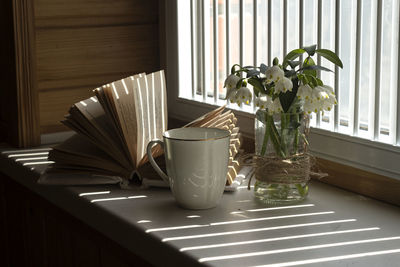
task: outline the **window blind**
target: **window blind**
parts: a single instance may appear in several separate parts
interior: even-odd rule
[[[313,116],[311,126],[314,127],[394,145],[400,145],[400,95],[397,88],[400,83],[400,71],[398,64],[400,56],[399,35],[399,0],[323,0],[206,0],[202,1],[190,0],[190,36],[192,88],[183,88],[178,94],[192,99],[211,104],[224,104],[225,91],[223,84],[233,64],[250,65],[271,64],[274,57],[282,59],[285,54],[295,48],[316,44],[320,47],[335,51],[343,61],[344,69],[339,69],[325,59],[318,57],[317,61],[335,72],[321,72],[320,76],[324,83],[334,87],[338,100],[338,105],[330,112]],[[251,105],[240,108],[230,104],[230,108],[240,109],[247,112],[254,112],[255,108]]]

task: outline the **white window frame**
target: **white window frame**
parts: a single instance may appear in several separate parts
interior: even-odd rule
[[[182,16],[178,15],[186,10],[180,5],[190,5],[191,1],[183,0],[169,0],[165,2],[165,19],[166,41],[165,45],[166,57],[166,77],[168,92],[168,108],[169,116],[178,119],[188,121],[192,120],[217,107],[215,104],[202,102],[179,96],[179,89],[182,88],[192,87],[191,75],[187,75],[192,72],[191,65],[191,53],[187,43],[192,38],[190,33],[191,21],[181,21]],[[389,177],[400,180],[400,147],[347,135],[312,127],[309,139],[311,152],[318,157]],[[249,113],[235,110],[241,132],[244,136],[254,138],[254,115]]]

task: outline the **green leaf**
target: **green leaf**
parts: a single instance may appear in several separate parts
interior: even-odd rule
[[[300,70],[320,70],[332,72],[333,71],[325,67],[318,65],[309,65],[304,67]]]
[[[317,49],[315,52],[319,55],[323,57],[336,65],[342,68],[343,68],[343,64],[339,57],[333,52],[327,49]]]
[[[311,57],[307,57],[304,61],[303,66],[303,73],[309,75],[311,75],[315,77],[317,76],[317,71],[312,69],[306,69],[307,67],[315,65],[315,63],[313,59]]]
[[[318,86],[322,86],[323,85],[323,81],[321,79],[317,78],[316,78]]]
[[[313,56],[315,54],[317,45],[310,45],[312,46],[303,47],[303,49],[307,52],[309,56]]]
[[[311,84],[313,88],[314,87],[318,86],[318,82],[316,77],[312,75],[305,74],[305,77],[307,77],[308,82],[309,80],[308,84],[312,83]]]
[[[236,85],[236,89],[237,89],[241,88],[243,84],[243,80],[245,80],[245,78],[241,78],[237,83]]]
[[[238,66],[240,70],[241,68],[242,67],[238,64],[234,64],[231,69],[231,74],[235,74],[236,70],[235,72],[235,67]]]
[[[248,78],[259,75],[260,73],[261,72],[256,69],[250,69],[247,73],[247,78]]]
[[[282,64],[283,68],[286,68],[289,60],[293,60],[300,56],[301,55],[305,52],[306,52],[305,50],[300,48],[301,49],[297,49],[293,50],[286,55],[284,59]]]
[[[288,63],[291,67],[293,69],[297,66],[301,64],[301,61],[298,61],[288,60]]]
[[[289,70],[291,71],[286,71],[285,73],[285,77],[289,78],[296,75],[296,71],[294,70]]]
[[[258,96],[259,94],[260,93],[267,94],[267,93],[262,82],[259,79],[255,78],[250,78],[249,80],[248,78],[248,83],[252,85],[254,90],[255,95]]]
[[[262,63],[260,66],[260,71],[261,73],[265,73],[267,69],[267,66],[266,65]]]

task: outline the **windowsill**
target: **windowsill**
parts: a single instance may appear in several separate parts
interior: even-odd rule
[[[400,239],[392,238],[398,234],[399,208],[326,185],[316,181],[312,181],[309,198],[297,208],[257,211],[250,211],[266,207],[253,201],[253,193],[243,188],[233,193],[225,193],[221,203],[216,209],[193,211],[181,209],[176,205],[170,192],[162,189],[128,190],[119,189],[118,186],[78,186],[74,187],[46,186],[35,184],[39,174],[3,156],[0,162],[1,171],[18,182],[79,219],[129,250],[153,264],[161,266],[176,264],[188,266],[200,266],[199,259],[227,255],[236,255],[226,259],[219,258],[204,262],[216,266],[249,266],[312,259],[319,259],[335,266],[342,266],[350,263],[356,266],[396,266],[399,258]],[[188,247],[266,239],[288,236],[311,235],[283,240],[271,240],[262,242],[211,248],[180,251],[183,247]],[[192,228],[153,230],[159,228],[183,226],[185,225],[197,225]],[[107,194],[79,196],[80,193],[111,191]],[[91,202],[92,200],[118,198],[111,201]],[[279,251],[278,250],[298,247],[298,251]],[[166,239],[185,235],[185,238],[170,240]],[[188,235],[210,235],[189,238]],[[296,217],[275,217],[304,214]],[[140,198],[128,198],[139,195],[147,196]],[[280,226],[299,225],[284,228]],[[368,240],[360,243],[353,241]],[[319,247],[305,247],[323,245]],[[259,254],[245,254],[255,252]]]

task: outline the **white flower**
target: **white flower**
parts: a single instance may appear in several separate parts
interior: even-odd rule
[[[267,70],[265,73],[267,79],[267,83],[273,82],[277,82],[282,79],[284,78],[284,72],[279,66],[275,65],[267,69]]]
[[[314,102],[314,110],[322,111],[326,110],[329,111],[332,109],[333,105],[337,104],[336,98],[333,91],[332,87],[328,86],[318,86],[313,89],[313,97],[312,101]]]
[[[261,108],[259,109],[264,109],[270,107],[272,105],[272,101],[271,97],[268,96],[263,94],[259,94],[259,96],[255,99],[255,103],[256,107]]]
[[[320,108],[318,104],[318,101],[314,101],[311,99],[305,101],[304,106],[303,108],[305,113],[309,114],[313,112],[317,113],[318,112]]]
[[[329,96],[323,88],[322,86],[316,86],[313,90],[312,97],[314,102],[315,101],[321,101],[329,98]]]
[[[232,89],[236,88],[237,84],[240,79],[241,78],[235,75],[236,74],[232,74],[228,76],[225,81],[224,86],[225,87],[229,90]]]
[[[333,88],[331,86],[325,85],[321,85],[323,86],[320,86],[322,90],[323,90],[330,95],[335,95],[334,92]]]
[[[287,91],[291,91],[293,87],[293,83],[292,83],[291,79],[284,77],[278,81],[275,85],[275,93],[279,93],[282,92],[286,93]]]
[[[230,101],[233,103],[232,98],[233,97],[235,96],[237,83],[238,83],[240,79],[241,78],[233,74],[232,74],[228,76],[225,81],[224,86],[225,87],[227,88],[226,98],[231,100]]]
[[[312,95],[312,88],[307,84],[305,85],[300,85],[298,89],[297,96],[300,99],[308,100],[311,99]]]
[[[270,114],[279,113],[283,111],[279,98],[278,97],[273,101],[271,101],[267,107],[268,111]]]
[[[240,107],[242,103],[244,103],[248,105],[250,104],[252,97],[251,90],[246,87],[242,87],[237,90],[235,96],[234,95],[234,100]]]

